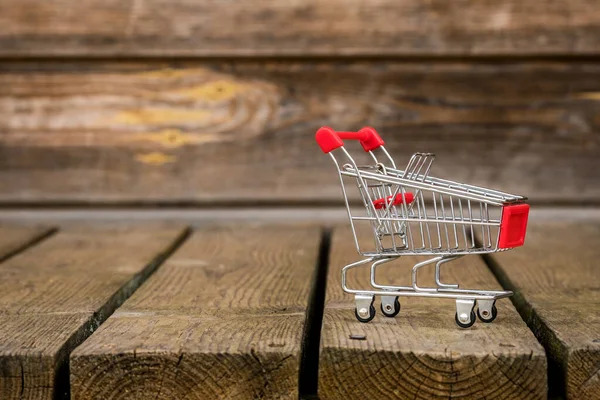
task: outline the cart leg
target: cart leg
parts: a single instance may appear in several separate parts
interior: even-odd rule
[[[370,273],[371,281],[371,285],[376,288],[382,288],[383,285],[378,285],[376,282],[376,270],[379,265],[386,263],[396,260],[399,257],[394,257],[392,258],[386,258],[377,260],[372,263],[371,268],[371,275]]]
[[[462,256],[453,256],[449,257],[445,257],[436,263],[435,268],[435,281],[438,287],[439,288],[458,289],[460,285],[456,284],[446,284],[441,282],[440,275],[440,270],[441,265],[454,260],[461,257]]]
[[[381,309],[383,314],[387,317],[395,317],[400,311],[401,307],[397,296],[381,296]]]
[[[346,293],[352,293],[353,289],[348,288],[346,284],[346,275],[348,270],[354,268],[358,267],[366,263],[372,262],[375,259],[372,257],[347,265],[342,268],[341,278],[342,288]]]
[[[462,328],[468,328],[472,326],[475,322],[476,318],[475,313],[473,310],[475,305],[475,300],[470,300],[456,299],[456,309],[455,320],[457,324]]]
[[[417,281],[418,270],[423,267],[427,265],[432,263],[436,263],[443,260],[443,257],[436,257],[431,259],[420,262],[414,265],[412,272],[412,286],[415,291],[426,292],[424,291],[436,292],[438,288],[424,288],[418,286]]]
[[[371,321],[375,316],[375,309],[373,305],[374,299],[374,295],[357,294],[355,297],[355,305],[356,303],[355,315],[358,321],[365,323]]]
[[[497,310],[495,304],[495,300],[480,300],[476,302],[478,306],[477,314],[479,318],[482,322],[490,323],[496,319],[497,315]]]

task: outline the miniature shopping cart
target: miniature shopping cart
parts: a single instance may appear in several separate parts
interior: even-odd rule
[[[337,132],[328,127],[321,127],[316,134],[316,139],[323,152],[330,155],[337,168],[357,251],[364,259],[346,266],[342,270],[342,287],[345,292],[355,295],[355,317],[362,322],[369,322],[375,317],[374,296],[381,296],[381,310],[386,317],[395,317],[400,311],[399,296],[414,296],[451,298],[456,300],[455,322],[461,327],[467,328],[473,325],[476,319],[474,310],[477,302],[477,316],[484,322],[491,322],[497,317],[496,300],[512,295],[511,291],[470,290],[462,289],[456,284],[441,283],[440,278],[440,266],[468,254],[480,254],[504,251],[524,244],[529,208],[525,197],[428,176],[435,157],[432,153],[415,153],[404,170],[398,169],[384,146],[384,142],[373,128],[366,127],[357,132]],[[433,257],[414,265],[412,272],[412,286],[393,286],[376,283],[376,267],[405,255],[429,256]],[[367,290],[350,289],[346,283],[346,275],[349,270],[370,263],[370,278],[371,288]],[[358,140],[372,161],[369,166],[358,165],[344,146],[343,140]],[[435,264],[435,287],[417,286],[418,269],[430,264]],[[369,229],[374,240],[368,246],[360,241],[359,229]],[[357,191],[364,207],[352,207],[348,198],[351,190]],[[380,153],[381,161],[374,153]]]

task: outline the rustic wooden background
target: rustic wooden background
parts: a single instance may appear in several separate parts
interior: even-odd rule
[[[600,18],[597,1],[454,1],[382,0],[367,2],[352,0],[285,2],[261,0],[244,2],[131,0],[119,1],[89,0],[48,2],[5,0],[0,3],[0,157],[1,203],[6,205],[273,204],[341,204],[330,161],[317,150],[312,137],[317,127],[327,124],[341,130],[371,125],[379,129],[394,155],[401,160],[418,150],[437,152],[436,172],[440,175],[529,195],[535,203],[597,203],[600,198],[599,150],[600,66],[596,59],[600,45]]]
[[[144,398],[147,394],[166,399],[193,393],[198,398],[291,398],[319,393],[323,398],[441,397],[492,398],[600,398],[600,310],[595,266],[600,177],[600,0],[428,0],[259,0],[237,1],[197,0],[0,0],[0,223],[9,223],[0,233],[0,353],[0,398]],[[487,282],[517,291],[513,303],[503,304],[504,325],[469,332],[470,347],[438,316],[426,316],[415,301],[397,325],[357,324],[346,307],[352,302],[338,290],[338,266],[350,258],[337,178],[330,161],[314,144],[314,131],[323,124],[350,131],[370,124],[381,133],[389,150],[402,165],[414,151],[436,152],[434,175],[526,195],[544,217],[534,223],[531,249],[505,257],[474,258],[453,276],[473,284]],[[346,333],[362,331],[375,341],[351,342]],[[106,231],[106,220],[125,222],[126,226]],[[231,223],[252,222],[241,234]],[[266,284],[251,280],[264,272]],[[276,249],[261,248],[259,237]],[[180,337],[194,344],[183,350]],[[209,313],[197,301],[211,305]]]

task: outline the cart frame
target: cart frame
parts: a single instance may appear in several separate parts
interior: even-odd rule
[[[373,304],[376,296],[381,296],[381,310],[388,318],[397,315],[400,310],[398,297],[405,296],[448,298],[456,300],[455,323],[464,328],[472,326],[476,320],[474,309],[478,306],[477,314],[482,322],[492,322],[497,316],[495,301],[512,295],[512,291],[461,289],[458,284],[442,283],[440,276],[441,266],[468,254],[484,254],[507,250],[524,244],[529,209],[525,197],[485,188],[429,176],[435,155],[431,153],[415,153],[404,170],[398,169],[393,159],[384,147],[384,142],[373,128],[365,127],[357,132],[337,132],[327,126],[317,130],[316,139],[322,150],[330,156],[337,170],[357,252],[365,258],[342,268],[342,290],[355,296],[357,320],[368,323],[376,316]],[[376,283],[377,267],[406,255],[428,255],[433,257],[413,265],[410,286],[393,286]],[[347,286],[346,274],[351,269],[370,264],[370,289],[355,289]],[[360,166],[346,149],[343,140],[358,140],[373,161],[372,165]],[[435,287],[422,287],[418,285],[418,272],[422,267],[435,263]],[[359,191],[365,213],[359,216],[349,202],[349,183]],[[366,250],[357,231],[359,224],[369,224],[373,234],[374,245]],[[375,149],[383,155],[381,159],[376,156]],[[347,161],[343,164],[339,163],[341,158]]]

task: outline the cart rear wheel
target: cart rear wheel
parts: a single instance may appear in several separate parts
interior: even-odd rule
[[[480,320],[485,323],[490,323],[492,322],[496,319],[497,315],[497,309],[495,305],[493,305],[491,311],[491,315],[484,315],[490,313],[487,311],[485,311],[481,314],[479,308],[477,311],[477,315]]]
[[[382,301],[381,306],[381,310],[384,315],[391,318],[396,316],[400,311],[401,310],[401,306],[397,296],[396,296],[392,305],[388,303],[384,304]]]
[[[355,315],[358,321],[365,323],[370,322],[375,316],[376,312],[375,307],[371,304],[368,310],[364,309],[359,310],[355,307]],[[368,316],[367,314],[368,311]]]
[[[475,322],[476,320],[476,316],[474,311],[470,311],[470,318],[468,322],[464,322],[460,320],[459,319],[458,313],[455,314],[455,321],[458,326],[462,328],[468,328],[472,326]]]

